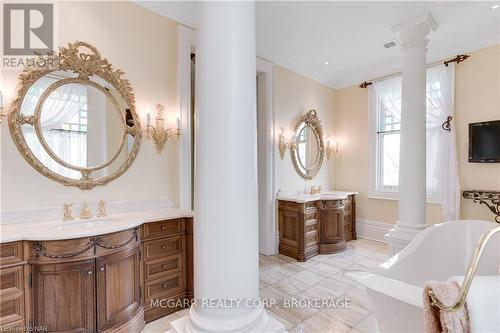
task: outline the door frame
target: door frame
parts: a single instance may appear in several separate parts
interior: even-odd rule
[[[258,169],[264,171],[264,175],[259,176],[259,210],[259,253],[266,255],[273,255],[278,253],[278,238],[276,220],[275,177],[275,116],[273,104],[273,64],[261,58],[257,57],[256,62],[256,74],[258,82],[258,92],[264,96],[258,99],[257,111],[259,115],[258,119],[259,139],[262,132],[266,137],[262,140],[258,140]]]
[[[180,113],[181,131],[179,155],[180,164],[179,165],[179,207],[182,209],[192,210],[192,188],[193,184],[191,171],[193,166],[192,151],[193,146],[191,129],[195,126],[191,121],[191,111],[192,107],[191,90],[191,53],[194,53],[196,49],[196,31],[183,25],[177,25],[177,52],[178,74],[179,104]]]

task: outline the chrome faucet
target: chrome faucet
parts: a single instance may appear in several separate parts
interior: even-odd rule
[[[92,215],[90,209],[89,209],[87,201],[84,201],[82,204],[80,215],[80,218],[83,219],[88,219],[92,217]]]
[[[100,217],[105,217],[107,216],[106,205],[104,201],[102,200],[101,199],[98,203],[98,208],[97,217],[102,218]]]
[[[63,221],[70,221],[74,219],[74,218],[72,215],[72,210],[71,208],[73,204],[71,203],[69,204],[63,204]]]

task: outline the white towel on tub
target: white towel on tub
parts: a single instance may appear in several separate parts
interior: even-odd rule
[[[466,298],[466,302],[470,321],[471,333],[496,333],[500,332],[500,275],[494,275],[490,276],[474,276],[469,292]],[[452,281],[461,286],[463,282],[464,276],[453,276],[447,281]]]

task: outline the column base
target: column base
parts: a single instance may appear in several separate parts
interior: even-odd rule
[[[282,323],[267,314],[265,310],[261,309],[255,318],[257,322],[245,323],[242,325],[236,325],[240,327],[232,326],[236,324],[234,319],[230,318],[226,321],[220,320],[209,321],[193,325],[193,320],[192,316],[194,316],[194,322],[199,321],[199,318],[196,318],[196,313],[191,308],[190,314],[171,322],[171,324],[174,333],[190,333],[205,332],[222,333],[220,332],[235,333],[255,332],[264,333],[286,333],[286,329]],[[199,327],[202,323],[203,328]],[[244,318],[242,321],[246,321]]]
[[[410,227],[402,225],[398,221],[394,228],[390,229],[388,233],[384,235],[384,239],[388,242],[390,246],[390,250],[393,255],[399,252],[405,248],[415,237],[421,231],[425,229],[426,225],[419,225]]]

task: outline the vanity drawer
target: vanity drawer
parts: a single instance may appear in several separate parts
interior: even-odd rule
[[[316,231],[312,231],[305,234],[305,247],[313,246],[318,244],[318,232]]]
[[[175,273],[181,272],[183,267],[182,263],[183,261],[183,256],[181,254],[174,256],[170,257],[154,262],[146,263],[144,267],[145,273],[145,280],[148,281],[156,279],[168,275]]]
[[[2,293],[8,290],[23,290],[23,266],[18,266],[16,267],[8,268],[0,270],[0,289]]]
[[[312,201],[314,202],[309,202],[305,203],[305,210],[312,209],[316,209],[316,201]]]
[[[180,235],[181,236],[177,236],[156,240],[144,242],[145,261],[149,261],[157,259],[162,259],[169,256],[173,256],[178,254],[182,254],[184,246],[184,236]]]
[[[22,247],[22,242],[12,242],[8,243],[0,244],[0,266],[4,267],[3,266],[19,264],[23,262]]]
[[[8,327],[18,327],[18,324],[23,324],[24,320],[24,293],[21,291],[12,291],[14,292],[2,293],[1,292],[0,312],[0,323],[1,326],[0,331],[2,331]]]
[[[307,234],[308,232],[315,231],[318,229],[317,222],[317,220],[310,220],[305,222],[305,233]]]
[[[313,220],[317,220],[318,213],[317,210],[313,210],[315,211],[309,211],[304,213],[304,219],[306,222],[309,221]]]
[[[164,277],[164,278],[148,282],[145,283],[145,303],[148,304],[150,300],[159,300],[164,299],[177,294],[181,293],[185,291],[185,285],[182,273],[177,273]]]
[[[184,223],[184,219],[175,219],[173,220],[163,221],[159,222],[149,223],[143,225],[143,238],[144,240],[156,238],[160,237],[171,236],[177,234],[184,233],[185,229]]]

